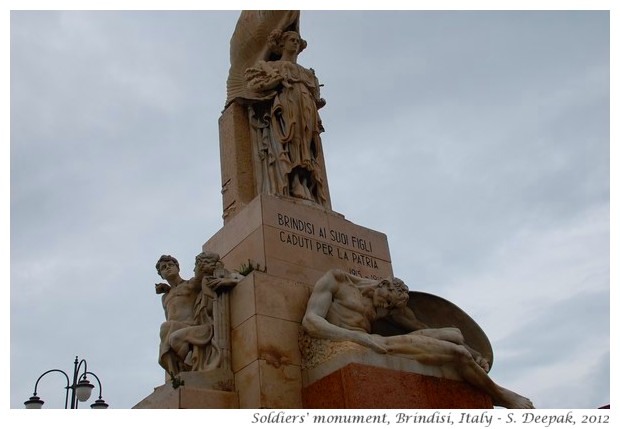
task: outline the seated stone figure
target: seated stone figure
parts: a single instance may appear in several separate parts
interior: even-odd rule
[[[221,351],[215,333],[213,308],[217,290],[234,286],[239,280],[228,276],[218,275],[217,270],[224,270],[217,254],[203,252],[196,256],[196,262],[194,272],[195,276],[188,281],[180,277],[178,260],[169,255],[163,255],[156,264],[157,273],[168,282],[156,284],[156,293],[163,294],[162,299],[166,320],[160,327],[160,338],[159,363],[173,378],[183,371],[204,371],[216,368],[220,365]]]
[[[463,337],[457,328],[447,328],[431,329],[417,319],[412,310],[407,306],[408,288],[403,282],[397,279],[380,281],[360,278],[339,270],[330,270],[317,281],[310,297],[302,324],[306,332],[312,337],[337,341],[351,341],[371,349],[378,353],[386,353],[412,359],[431,366],[452,366],[459,376],[465,381],[489,395],[495,405],[507,408],[535,408],[529,399],[496,384],[487,374],[488,366],[478,353],[465,345]],[[371,333],[372,322],[387,317],[394,323],[410,331],[406,335],[384,336]]]

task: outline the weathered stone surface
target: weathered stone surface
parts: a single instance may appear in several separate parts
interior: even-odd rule
[[[336,212],[308,205],[298,201],[266,195],[260,195],[243,209],[207,242],[202,248],[219,253],[227,266],[237,268],[251,260],[274,276],[295,281],[313,284],[327,269],[338,268],[357,275],[377,279],[392,276],[391,260],[386,235],[352,223]]]
[[[239,408],[239,399],[235,392],[181,386],[175,390],[169,383],[155,389],[153,393],[145,398],[133,407],[135,409],[232,409]]]
[[[231,218],[254,198],[256,194],[251,142],[247,108],[236,103],[232,103],[223,113],[219,120],[221,172],[223,212],[223,217],[226,221]]]
[[[286,321],[299,325],[305,311],[306,304],[310,293],[308,285],[280,279],[262,272],[254,271],[247,276],[231,294],[232,309],[231,314],[231,327],[236,329],[253,317],[260,316]]]
[[[377,353],[356,343],[348,341],[333,341],[313,338],[301,331],[300,336],[300,346],[302,357],[302,375],[303,385],[307,386],[353,363],[377,367],[401,372],[413,373],[462,381],[462,379],[453,368],[446,366],[438,366],[426,365],[414,360],[399,356]]]
[[[252,316],[237,327],[232,329],[231,337],[232,351],[232,370],[235,373],[254,362],[258,359],[258,343],[257,320],[255,316]]]
[[[294,365],[301,367],[301,357],[298,345],[298,333],[299,323],[262,315],[254,315],[233,329],[231,337],[233,346],[232,361],[232,370],[237,372],[254,361],[260,359],[277,368],[284,365]]]
[[[236,373],[235,380],[239,395],[239,402],[240,408],[302,408],[301,391],[301,371],[299,366],[293,365],[283,365],[276,367],[263,360],[256,360]]]

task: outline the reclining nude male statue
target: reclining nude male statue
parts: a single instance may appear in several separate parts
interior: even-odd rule
[[[475,351],[466,345],[460,330],[456,328],[431,329],[419,320],[407,305],[409,299],[407,286],[400,279],[386,280],[374,280],[361,278],[339,270],[330,270],[316,282],[308,303],[302,326],[311,337],[336,341],[351,341],[371,349],[378,353],[394,355],[411,359],[427,365],[453,367],[463,380],[489,395],[494,405],[507,408],[524,409],[535,408],[529,399],[496,384],[487,374],[489,367],[486,361]],[[371,324],[378,319],[386,319],[412,332],[404,335],[384,336],[371,333]]]

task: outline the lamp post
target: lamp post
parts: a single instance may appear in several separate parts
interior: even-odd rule
[[[78,402],[84,402],[88,400],[94,387],[86,377],[87,375],[91,375],[96,379],[99,386],[99,398],[90,407],[94,409],[105,409],[109,406],[102,398],[102,388],[101,383],[97,375],[87,370],[87,362],[83,359],[79,361],[77,355],[74,362],[74,371],[71,379],[65,371],[58,369],[52,369],[47,371],[40,375],[35,384],[33,396],[28,400],[24,402],[26,409],[41,409],[44,403],[37,395],[37,389],[39,381],[48,373],[59,372],[65,376],[67,383],[65,387],[66,391],[65,400],[65,409],[78,409]],[[71,391],[71,398],[69,404],[69,391]],[[83,364],[83,371],[80,375],[80,370]]]

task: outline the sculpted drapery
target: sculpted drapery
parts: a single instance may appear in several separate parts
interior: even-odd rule
[[[211,252],[202,252],[196,256],[194,272],[195,276],[188,281],[180,277],[178,260],[170,255],[162,255],[156,265],[157,273],[168,282],[155,284],[156,293],[161,294],[166,319],[160,326],[160,338],[159,363],[172,378],[185,371],[210,371],[222,366],[223,353],[222,346],[228,344],[227,333],[223,331],[223,323],[227,325],[227,321],[221,318],[227,314],[219,313],[219,321],[215,313],[218,294],[226,293],[244,277],[237,273],[233,275],[224,268],[218,254]]]
[[[323,130],[318,110],[326,103],[320,96],[320,85],[313,70],[297,64],[297,56],[306,47],[306,42],[299,37],[299,11],[244,11],[231,41],[231,71],[229,75],[227,104],[235,101],[248,105],[253,147],[257,169],[257,192],[287,196],[307,200],[329,208],[320,135]]]
[[[216,368],[219,364],[220,350],[214,335],[213,301],[217,298],[212,288],[204,281],[209,273],[204,273],[199,269],[195,270],[196,276],[189,280],[182,279],[179,274],[179,268],[178,261],[170,255],[162,255],[156,266],[157,272],[168,282],[156,284],[156,293],[162,294],[162,304],[164,308],[166,319],[160,326],[160,335],[159,364],[173,377],[184,371],[204,371]],[[196,258],[196,265],[198,269],[204,258],[202,253]]]

